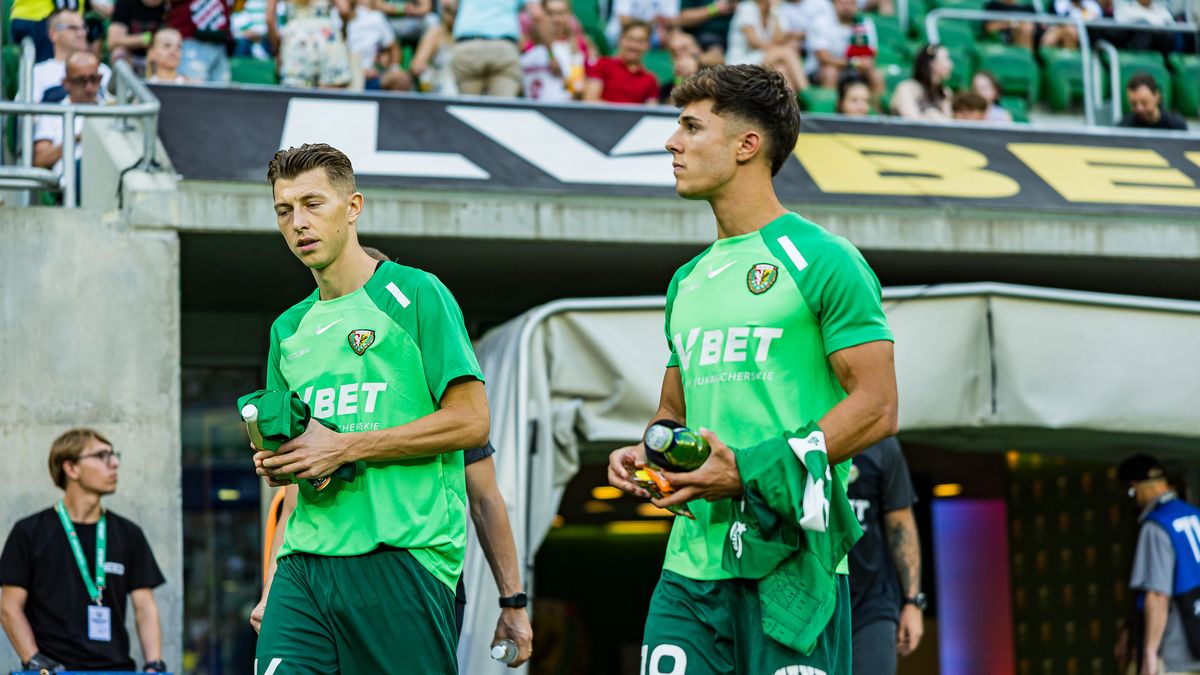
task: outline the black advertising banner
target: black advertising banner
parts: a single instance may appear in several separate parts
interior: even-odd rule
[[[522,101],[499,102],[414,95],[352,95],[262,88],[230,89],[178,86],[153,86],[162,104],[159,134],[178,172],[188,179],[265,182],[266,165],[276,150],[308,142],[327,142],[348,153],[361,186],[516,193],[606,196],[671,196],[674,186],[670,157],[662,147],[675,126],[675,109],[584,106],[541,106]],[[1200,219],[1200,135],[1129,134],[1115,128],[1101,131],[1037,131],[1021,127],[909,124],[887,119],[856,121],[844,118],[806,117],[796,150],[775,180],[784,203],[846,205],[877,209],[895,207],[975,208],[1089,214],[1158,215]]]

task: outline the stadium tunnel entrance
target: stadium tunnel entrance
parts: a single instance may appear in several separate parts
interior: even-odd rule
[[[978,528],[979,513],[937,512],[939,504],[1000,503],[1011,564],[1006,594],[1012,619],[1006,645],[1019,675],[1066,672],[1072,659],[1080,673],[1114,673],[1109,656],[1132,547],[1132,511],[1111,488],[1110,466],[1128,449],[1184,457],[1180,434],[1120,435],[1120,448],[1106,431],[1049,432],[1037,425],[981,430],[974,426],[921,431],[904,424],[901,436],[920,499],[916,508],[922,539],[924,588],[932,600],[925,643],[915,656],[901,662],[904,673],[956,672],[938,667],[947,599],[938,593],[943,557],[936,549],[936,519]],[[231,401],[261,384],[269,324],[281,311],[312,291],[312,279],[274,235],[182,234],[181,240],[185,577],[185,670],[200,673],[242,672],[253,656],[253,635],[244,619],[258,597],[262,499],[260,484],[246,468],[245,438]],[[582,429],[572,473],[531,476],[524,488],[542,481],[560,494],[544,517],[545,539],[534,551],[525,551],[534,583],[538,644],[532,672],[636,673],[642,622],[665,547],[666,520],[630,498],[605,499],[603,465],[608,451],[640,432],[598,431],[594,422],[571,417],[566,427],[537,424],[535,434],[543,440]],[[699,246],[364,237],[364,241],[408,264],[437,273],[461,301],[473,339],[540,304],[564,297],[658,294],[675,269],[698,252]],[[1194,267],[1134,260],[1106,261],[1043,257],[920,254],[920,264],[908,264],[914,253],[865,252],[885,285],[997,279],[1172,296],[1191,294],[1200,284],[1177,283],[1198,273]],[[487,672],[486,652],[470,646],[472,639],[490,640],[492,621],[481,617],[464,634],[464,672]],[[649,320],[654,341],[645,370],[660,378],[661,318]],[[490,598],[493,584],[480,567],[467,583],[471,597]],[[515,438],[501,442],[499,459],[521,455]],[[1181,483],[1194,482],[1194,464],[1181,464]],[[982,605],[981,596],[957,597],[961,604]],[[645,419],[645,400],[632,407]],[[519,519],[528,532],[531,525],[527,514]],[[561,452],[545,452],[563,463]],[[465,666],[474,657],[480,669]]]

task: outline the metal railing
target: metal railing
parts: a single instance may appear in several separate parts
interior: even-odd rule
[[[113,68],[116,95],[113,104],[32,103],[32,77],[35,50],[31,38],[23,40],[20,73],[20,87],[16,102],[0,101],[0,115],[18,115],[20,123],[20,142],[18,166],[0,166],[0,188],[33,190],[58,188],[60,182],[57,174],[49,169],[33,167],[33,115],[53,115],[62,117],[63,130],[62,161],[62,188],[64,207],[71,208],[78,207],[75,125],[78,117],[114,118],[118,129],[132,132],[131,118],[142,118],[143,149],[141,158],[134,168],[145,171],[151,169],[155,162],[160,103],[125,61],[117,61]]]
[[[972,21],[1028,22],[1046,24],[1072,25],[1076,27],[1080,48],[1085,120],[1088,126],[1096,125],[1098,107],[1101,97],[1093,78],[1094,67],[1092,61],[1094,57],[1088,29],[1111,29],[1180,33],[1196,33],[1200,27],[1193,23],[1179,23],[1168,26],[1155,26],[1144,24],[1129,24],[1107,19],[1099,19],[1085,22],[1080,16],[1062,16],[1029,12],[1002,12],[941,8],[930,11],[925,20],[929,43],[940,43],[937,22],[941,19],[958,19]],[[1119,83],[1119,66],[1115,48],[1103,41],[1095,46],[1110,55],[1110,74],[1114,72],[1114,84]],[[1120,122],[1119,84],[1112,95],[1115,102],[1114,122]]]

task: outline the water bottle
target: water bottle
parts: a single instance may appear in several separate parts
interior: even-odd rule
[[[506,665],[510,664],[516,660],[518,656],[518,648],[514,641],[506,639],[493,645],[491,649],[491,658],[501,663]]]
[[[676,472],[693,471],[705,463],[711,451],[707,443],[699,433],[682,426],[669,426],[663,423],[654,423],[646,431],[644,437],[647,459],[652,464],[660,468]]]

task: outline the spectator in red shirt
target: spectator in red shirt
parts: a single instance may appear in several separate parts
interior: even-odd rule
[[[622,28],[616,57],[601,58],[589,67],[584,93],[584,101],[652,105],[658,102],[659,86],[656,77],[645,69],[644,57],[650,46],[651,26],[644,21],[636,20],[628,23]]]

